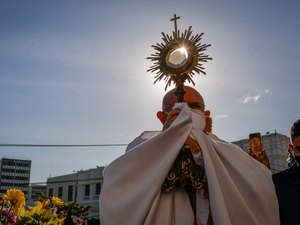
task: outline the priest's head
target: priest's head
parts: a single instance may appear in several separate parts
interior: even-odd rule
[[[184,100],[190,108],[197,109],[201,110],[203,112],[205,111],[205,107],[204,100],[200,93],[196,90],[193,88],[188,86],[184,86]],[[172,109],[175,103],[178,102],[177,97],[175,93],[176,91],[176,87],[165,94],[162,104],[162,111],[157,112],[157,116],[160,121],[164,124],[166,121],[168,114]]]

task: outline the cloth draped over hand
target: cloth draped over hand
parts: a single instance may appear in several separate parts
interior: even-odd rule
[[[198,113],[185,106],[181,111],[177,118],[168,129],[136,146],[108,165],[104,171],[104,181],[100,196],[100,217],[101,225],[194,225],[194,216],[188,195],[183,188],[174,189],[171,193],[162,192],[161,187],[175,159],[188,137],[194,138],[200,146],[202,151],[208,184],[210,207],[213,220],[215,225],[279,225],[278,203],[270,171],[263,165],[249,156],[237,146],[222,140],[212,134],[204,134],[205,119],[204,115]],[[196,203],[201,197],[200,190],[196,190]],[[197,205],[196,218],[200,213],[201,206]],[[197,164],[197,156],[195,155],[195,161]],[[200,223],[197,217],[198,225]]]

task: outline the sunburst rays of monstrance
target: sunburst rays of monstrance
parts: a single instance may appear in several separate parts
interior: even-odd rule
[[[165,89],[173,83],[176,85],[176,94],[179,102],[183,102],[184,92],[183,87],[185,80],[195,85],[193,79],[194,73],[207,75],[204,70],[203,63],[213,59],[204,53],[211,44],[202,44],[201,40],[204,33],[193,35],[192,32],[192,26],[188,26],[190,27],[181,34],[180,31],[177,27],[177,21],[180,17],[175,15],[170,21],[174,21],[174,30],[171,36],[162,32],[162,43],[150,46],[156,50],[156,52],[146,59],[153,61],[153,65],[146,72],[156,72],[155,80],[154,83],[163,79],[167,82]]]

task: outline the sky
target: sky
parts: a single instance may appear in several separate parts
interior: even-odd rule
[[[161,130],[161,125],[155,114],[160,110],[163,95],[175,85],[165,90],[164,80],[153,84],[155,74],[146,71],[153,63],[145,58],[156,52],[151,46],[162,42],[161,31],[169,35],[174,29],[174,24],[170,20],[174,14],[180,16],[177,25],[181,32],[191,26],[193,34],[204,33],[201,43],[211,44],[206,53],[214,59],[204,64],[206,75],[194,75],[195,88],[201,93],[213,119],[213,133],[229,142],[247,138],[251,132],[277,132],[287,135],[292,123],[300,117],[299,88],[300,28],[300,2],[296,0],[258,0],[248,1],[228,0],[212,1],[192,0],[182,1],[172,0],[160,1],[156,0],[146,1],[137,0],[119,1],[92,1],[66,0],[36,1],[0,1],[0,157],[28,159],[32,161],[31,182],[45,182],[48,177],[67,174],[83,169],[88,169],[106,165],[124,153],[127,144],[144,131]],[[106,145],[90,147],[31,147],[1,146],[1,144],[62,145]]]

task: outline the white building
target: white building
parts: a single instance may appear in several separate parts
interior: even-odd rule
[[[274,173],[285,169],[288,167],[287,156],[288,158],[288,153],[287,149],[289,141],[289,137],[286,136],[278,133],[270,133],[272,134],[263,135],[261,136],[264,150],[265,150],[266,154],[268,157],[270,164],[271,172]],[[248,153],[250,144],[249,143],[249,139],[243,139],[238,141],[232,142],[232,143],[237,145],[241,147],[244,151]]]
[[[46,190],[48,196],[55,196],[63,199],[64,202],[75,202],[79,203],[83,205],[93,205],[89,212],[88,218],[99,218],[99,198],[103,181],[103,171],[104,167],[98,167],[93,169],[77,171],[77,173],[70,174],[61,176],[53,177],[47,179],[47,192]]]
[[[94,218],[99,218],[99,198],[103,181],[103,171],[104,167],[98,167],[95,169],[86,170],[82,171],[78,171],[78,183],[77,202],[84,205],[92,205],[92,207],[89,211],[89,217]]]
[[[54,196],[61,198],[65,202],[76,202],[76,191],[78,179],[76,178],[78,177],[77,173],[73,173],[71,174],[54,177],[51,177],[47,179],[46,186],[46,192],[49,197]]]

